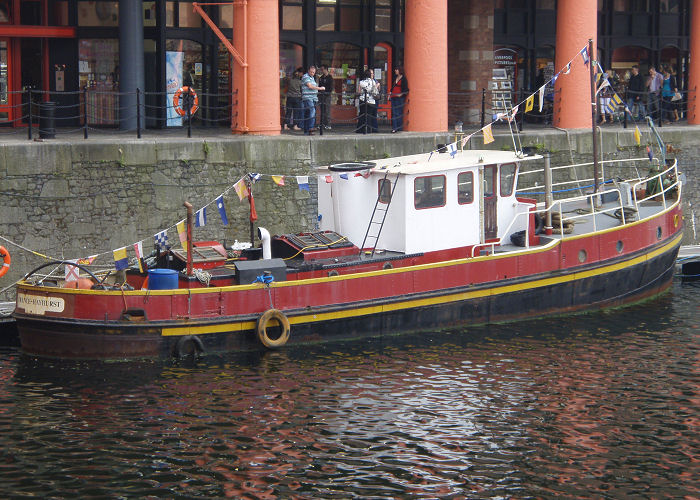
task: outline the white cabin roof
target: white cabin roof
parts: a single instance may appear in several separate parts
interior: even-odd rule
[[[498,164],[527,161],[541,158],[541,155],[518,156],[512,151],[484,150],[465,150],[456,152],[454,158],[448,153],[425,153],[382,159],[370,160],[377,165],[372,167],[370,171],[384,174],[388,170],[392,174],[402,174],[411,175],[428,174],[456,169],[462,169],[466,166],[472,166]]]

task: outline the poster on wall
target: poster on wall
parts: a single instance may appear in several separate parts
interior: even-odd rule
[[[167,112],[167,126],[182,126],[183,122],[181,117],[177,114],[173,106],[173,97],[176,91],[182,86],[184,53],[176,51],[166,51],[166,72]]]

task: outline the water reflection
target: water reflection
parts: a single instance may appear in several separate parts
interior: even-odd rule
[[[673,293],[640,306],[605,313],[439,333],[432,336],[408,336],[309,346],[277,352],[210,357],[194,362],[68,363],[27,358],[10,349],[0,351],[0,494],[7,495],[278,498],[481,497],[697,496],[697,477],[691,473],[698,457],[698,324],[700,320],[699,289],[676,284]]]

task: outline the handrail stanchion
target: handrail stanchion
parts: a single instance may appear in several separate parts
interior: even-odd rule
[[[32,90],[30,87],[28,90],[28,110],[29,108],[28,117],[28,140],[32,140],[33,117],[32,112]]]
[[[136,123],[137,131],[137,138],[140,139],[141,137],[141,127],[140,123],[141,119],[141,115],[140,94],[140,89],[136,87],[136,106],[137,106],[136,110],[137,124]]]
[[[628,108],[626,103],[630,102],[629,101],[629,92],[631,92],[627,89],[625,89],[625,102],[623,114],[623,128],[626,129],[628,121],[627,118],[628,113],[627,112]],[[630,114],[633,110],[629,110]]]
[[[319,102],[320,115],[319,130],[319,135],[323,135],[325,133],[323,132],[324,126],[323,127],[324,120],[324,110],[326,106],[323,103]]]
[[[83,121],[84,139],[88,139],[88,101],[87,84],[83,90],[83,100],[84,106],[83,117]]]

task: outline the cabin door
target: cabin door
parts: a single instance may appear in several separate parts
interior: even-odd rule
[[[484,236],[486,241],[496,239],[498,233],[497,218],[497,194],[496,189],[497,169],[497,165],[489,165],[484,167],[483,190],[484,216]]]

